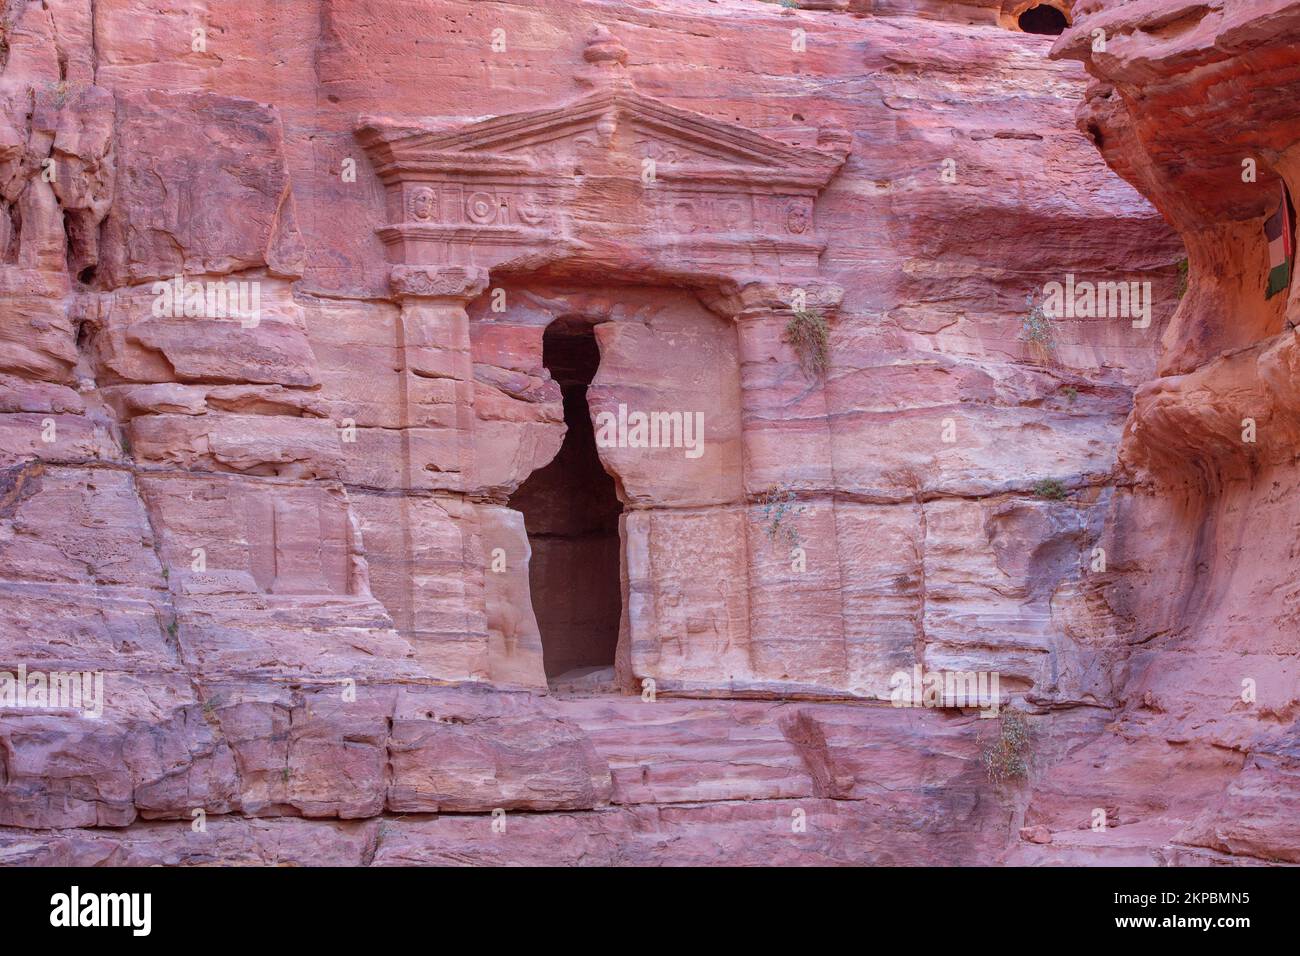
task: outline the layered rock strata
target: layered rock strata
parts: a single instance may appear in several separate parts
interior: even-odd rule
[[[103,674],[103,716],[49,707],[0,707],[0,859],[13,863],[989,863],[1024,855],[1036,860],[1290,859],[1296,840],[1266,799],[1286,786],[1293,699],[1229,715],[1211,735],[1172,691],[1207,681],[1196,654],[1248,655],[1261,686],[1285,672],[1287,603],[1284,483],[1241,525],[1268,469],[1285,469],[1288,352],[1209,327],[1208,311],[1245,298],[1253,245],[1215,281],[1210,234],[1199,237],[1167,152],[1185,147],[1142,109],[1185,112],[1207,69],[1249,71],[1234,43],[1270,35],[1234,13],[1199,48],[1150,30],[1131,42],[1111,21],[1144,6],[1075,2],[1057,52],[1080,52],[1094,21],[1115,35],[1088,69],[1111,74],[1108,97],[1077,63],[1047,59],[1053,40],[1018,31],[1016,4],[895,4],[797,11],[744,0],[691,4],[307,0],[159,11],[133,0],[14,2],[4,8],[0,383],[0,668]],[[560,453],[567,430],[559,367],[545,354],[547,328],[593,336],[600,360],[585,396],[593,423],[628,412],[704,415],[702,453],[617,440],[596,450],[617,494],[618,627],[607,671],[548,683],[547,637],[584,585],[516,494]],[[1034,748],[1027,779],[993,785],[981,760],[1000,728],[971,707],[893,708],[894,677],[919,672],[996,672],[999,704],[1027,712]],[[1047,343],[1025,334],[1045,286],[1079,280],[1145,287],[1146,315],[1062,317]],[[1187,398],[1228,384],[1256,404],[1269,438],[1239,460],[1219,412]],[[786,338],[796,315],[815,316],[830,327],[826,371],[812,373]],[[1246,532],[1272,542],[1259,590],[1242,583],[1229,538]],[[1224,80],[1243,100],[1188,119],[1202,143],[1264,93]],[[1291,167],[1260,106],[1261,187]],[[1155,793],[1187,736],[1189,787],[1165,806]],[[1263,213],[1223,187],[1223,230]],[[1241,320],[1276,335],[1284,308],[1275,302]],[[1098,805],[1115,809],[1107,833],[1078,828]],[[571,590],[529,584],[533,560]],[[1083,753],[1108,770],[1081,783]],[[1256,12],[1285,26],[1289,3]]]

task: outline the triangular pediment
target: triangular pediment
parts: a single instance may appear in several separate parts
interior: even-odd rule
[[[395,168],[441,167],[472,159],[525,163],[540,171],[568,144],[594,149],[618,147],[665,163],[802,176],[825,180],[843,163],[846,148],[823,150],[789,145],[744,127],[712,119],[625,87],[599,91],[559,107],[498,116],[448,129],[420,130],[375,120],[364,122],[357,135],[382,173]]]

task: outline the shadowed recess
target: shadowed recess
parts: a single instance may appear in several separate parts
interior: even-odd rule
[[[543,339],[543,362],[561,388],[567,431],[560,450],[552,462],[532,474],[511,498],[510,506],[523,512],[531,548],[530,589],[542,640],[545,671],[549,679],[583,668],[611,666],[614,662],[621,613],[619,516],[622,510],[612,477],[603,470],[598,457],[586,393],[597,371],[600,357],[592,324],[561,319],[548,326]]]
[[[1030,8],[1020,15],[1018,23],[1023,32],[1045,35],[1061,35],[1068,25],[1067,17],[1057,8],[1045,4],[1041,4]]]

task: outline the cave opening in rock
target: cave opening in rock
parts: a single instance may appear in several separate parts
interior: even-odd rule
[[[621,591],[619,517],[622,511],[614,480],[600,464],[586,393],[597,371],[600,355],[592,323],[562,317],[549,325],[543,337],[543,362],[562,391],[566,433],[556,458],[528,478],[510,499],[510,506],[523,512],[532,554],[529,573],[530,592],[542,642],[545,673],[552,685],[585,677],[599,679],[614,665],[621,615]]]
[[[1061,35],[1068,25],[1068,21],[1064,13],[1058,9],[1046,4],[1039,4],[1028,9],[1021,14],[1017,23],[1024,32],[1045,35]]]

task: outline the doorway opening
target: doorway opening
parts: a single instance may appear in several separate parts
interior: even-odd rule
[[[591,322],[562,318],[549,324],[543,336],[543,363],[562,390],[566,434],[555,458],[528,478],[510,499],[510,506],[522,512],[532,552],[529,575],[532,602],[541,637],[545,674],[551,684],[612,679],[622,611],[619,520],[622,509],[614,481],[600,464],[586,393],[598,369],[600,354]]]
[[[1068,26],[1068,21],[1064,13],[1055,7],[1045,4],[1040,4],[1030,8],[1022,13],[1018,19],[1018,25],[1024,32],[1043,35],[1061,35]]]

